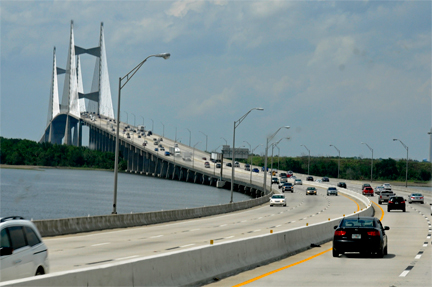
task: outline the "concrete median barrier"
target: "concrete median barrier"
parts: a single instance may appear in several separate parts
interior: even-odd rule
[[[140,213],[81,217],[50,220],[36,220],[34,223],[43,237],[63,235],[103,230],[109,229],[122,228],[155,224],[173,221],[183,220],[215,215],[242,210],[254,207],[268,202],[270,194],[259,198],[243,201],[213,206],[185,209],[163,211]]]
[[[187,250],[149,257],[133,259],[117,263],[108,264],[67,272],[54,273],[25,279],[3,282],[0,286],[173,286],[198,285],[210,282],[217,278],[221,278],[277,260],[307,249],[313,244],[320,244],[330,241],[333,236],[333,226],[337,225],[342,217],[325,222],[314,224],[285,231],[276,232],[245,239],[192,248]],[[365,210],[345,216],[373,216],[373,208],[369,205]],[[363,203],[367,204],[367,199],[362,198]]]

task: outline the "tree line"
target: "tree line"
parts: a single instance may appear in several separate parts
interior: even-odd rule
[[[0,155],[2,164],[15,165],[26,165],[93,168],[108,169],[114,169],[114,163],[115,157],[114,153],[92,150],[86,147],[79,147],[46,143],[39,143],[24,139],[7,139],[0,136]],[[395,160],[390,158],[388,159],[375,159],[373,165],[373,179],[385,181],[405,181],[406,171],[406,160]],[[341,158],[340,163],[339,178],[354,180],[369,180],[371,172],[371,159]],[[336,178],[338,175],[338,157],[311,157],[309,169],[309,174],[317,176],[326,176]],[[286,171],[291,170],[297,173],[308,174],[308,156],[301,157],[273,157],[273,168],[279,168]],[[432,177],[431,168],[431,163],[425,162],[419,162],[410,160],[408,163],[408,180],[413,181],[430,181]],[[252,155],[252,165],[264,166],[264,157],[256,155]],[[127,163],[120,152],[119,159],[119,170],[125,170],[127,167]],[[270,169],[271,158],[268,158],[268,166]],[[250,163],[250,159],[240,161]]]
[[[114,169],[115,154],[111,152],[103,152],[90,149],[86,147],[78,147],[66,145],[62,145],[47,143],[39,143],[24,139],[8,139],[0,136],[0,152],[1,164],[16,165],[31,165],[42,166],[65,167],[80,167],[87,168]],[[128,167],[126,161],[120,153],[119,160],[119,170],[124,170]]]
[[[390,159],[374,159],[373,164],[373,180],[388,181],[405,181],[406,175],[406,160],[397,160],[389,158]],[[354,180],[370,180],[371,176],[371,159],[345,158],[340,158],[340,163],[339,178]],[[325,176],[337,178],[338,174],[338,157],[310,157],[309,174],[317,176]],[[273,157],[273,168],[278,169],[278,163],[281,170],[291,171],[304,174],[308,174],[308,156],[294,158],[290,157]],[[410,160],[408,162],[408,180],[411,181],[423,182],[430,181],[432,177],[431,163],[427,162],[421,162]],[[252,165],[264,166],[264,157],[256,155],[252,155]],[[268,161],[268,166],[270,170],[271,159],[269,156]],[[250,164],[250,157],[247,161]],[[247,162],[244,159],[242,162]]]

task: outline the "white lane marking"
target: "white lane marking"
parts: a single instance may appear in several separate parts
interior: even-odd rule
[[[226,224],[222,224],[224,225],[220,225],[220,227],[223,227],[228,225]]]
[[[189,245],[184,245],[179,247],[183,247],[181,248],[192,246],[196,244],[187,244]]]
[[[257,219],[262,219],[264,217],[260,217]]]
[[[133,256],[125,257],[114,259],[117,260],[125,260],[138,257],[140,255],[135,255]]]
[[[243,222],[247,222],[247,220],[242,220],[244,221],[240,221]]]
[[[404,277],[410,272],[408,271],[404,271],[398,276],[400,277]]]
[[[110,244],[109,242],[104,242],[106,243],[102,243],[91,245],[92,246],[99,246],[103,245]]]
[[[201,229],[192,229],[189,231],[196,231]]]
[[[228,236],[230,237],[226,237],[225,239],[229,239],[234,237],[236,236]]]
[[[149,238],[155,238],[162,237],[164,235],[159,235],[157,236],[153,236]]]
[[[297,222],[295,221],[291,221],[291,223]]]
[[[416,254],[415,259],[420,259],[421,258],[421,254],[417,255]]]
[[[276,227],[280,227],[282,225],[276,225]]]
[[[427,236],[427,239],[430,239],[431,237],[432,236]]]
[[[427,247],[428,244],[426,243],[422,245],[424,246],[422,247]]]
[[[252,232],[257,232],[262,230],[260,229],[259,230],[255,230]]]

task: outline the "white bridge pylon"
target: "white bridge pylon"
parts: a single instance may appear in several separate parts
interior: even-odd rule
[[[87,49],[75,45],[73,23],[71,20],[69,43],[69,50],[65,69],[57,67],[56,50],[54,46],[53,59],[53,68],[50,92],[47,126],[45,132],[40,141],[41,142],[61,143],[77,145],[81,145],[81,128],[79,120],[82,112],[88,112],[98,114],[105,117],[114,118],[114,113],[111,94],[105,44],[103,23],[101,23],[100,29],[99,46]],[[89,54],[96,58],[92,84],[90,92],[84,93],[80,59],[80,54]],[[60,103],[58,87],[58,75],[65,74],[62,98]],[[52,123],[59,121],[62,123]]]

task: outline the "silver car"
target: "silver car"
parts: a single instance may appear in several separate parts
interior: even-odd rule
[[[336,187],[329,187],[327,190],[327,196],[331,195],[335,195],[338,196],[338,192]]]
[[[377,186],[375,189],[375,194],[380,195],[380,194],[384,189],[384,187],[382,186]]]
[[[294,184],[297,185],[302,185],[302,180],[300,179],[295,179]]]
[[[422,194],[418,193],[412,193],[408,198],[409,205],[410,204],[414,202],[418,202],[422,204],[424,204],[424,196]]]
[[[286,206],[286,200],[285,195],[281,194],[274,194],[270,199],[270,207],[272,207],[274,205],[279,205]]]

